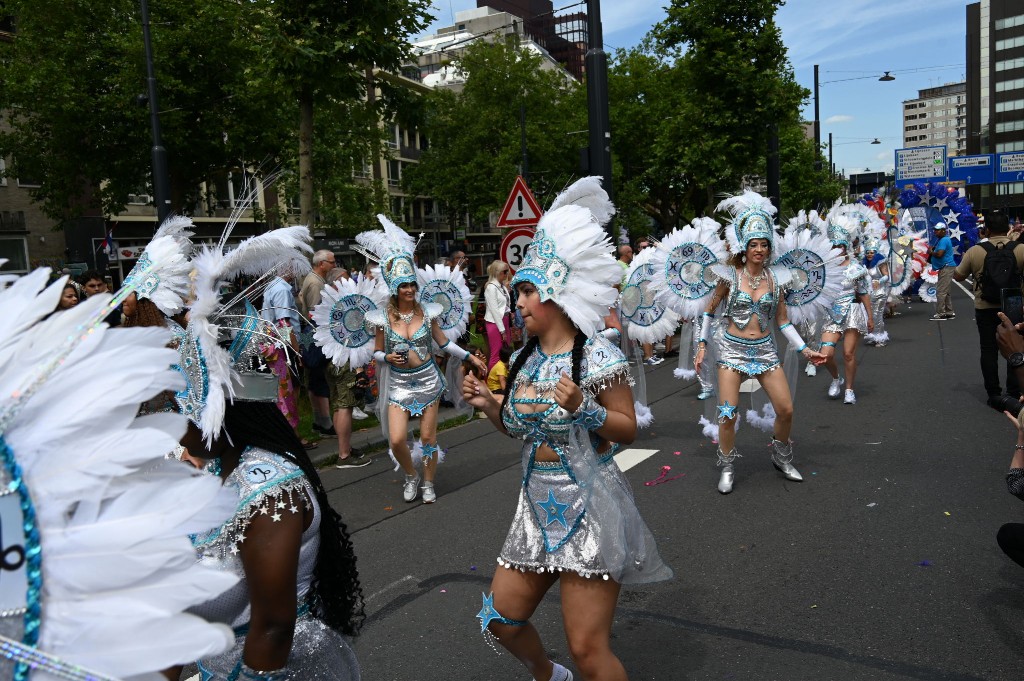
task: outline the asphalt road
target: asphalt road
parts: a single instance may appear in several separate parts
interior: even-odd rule
[[[648,392],[656,422],[631,447],[657,451],[627,471],[639,506],[676,578],[671,581],[622,592],[613,631],[615,650],[634,680],[780,679],[785,680],[1024,679],[1024,571],[1001,554],[994,537],[1000,524],[1024,519],[1024,505],[1007,493],[1004,478],[1017,436],[1003,416],[984,405],[972,301],[955,287],[956,320],[930,323],[931,306],[917,302],[888,324],[892,342],[885,348],[862,347],[855,407],[826,399],[827,373],[801,378],[796,395],[795,461],[805,483],[786,482],[768,463],[767,436],[748,427],[739,429],[736,491],[719,495],[713,448],[695,424],[703,409],[694,385],[673,379],[670,361],[647,372]],[[367,681],[525,681],[530,677],[507,652],[497,655],[484,644],[476,617],[514,510],[521,474],[518,444],[480,420],[440,434],[449,456],[437,479],[438,503],[428,506],[401,502],[401,476],[380,458],[362,470],[325,470],[323,480],[354,536],[369,619],[355,646]],[[553,659],[568,663],[556,585],[534,618]],[[685,476],[657,486],[644,486],[665,467]]]

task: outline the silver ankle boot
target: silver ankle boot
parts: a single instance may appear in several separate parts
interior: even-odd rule
[[[793,442],[784,443],[774,438],[773,438],[770,446],[771,452],[771,460],[774,467],[778,470],[783,473],[786,478],[792,481],[802,482],[803,479],[801,475],[792,464],[793,454]]]
[[[722,468],[718,485],[718,491],[723,494],[728,494],[733,490],[734,477],[733,461],[740,456],[734,447],[728,456],[723,455],[720,446],[717,450],[718,461],[716,465]]]

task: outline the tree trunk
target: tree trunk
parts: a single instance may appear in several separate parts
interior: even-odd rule
[[[300,199],[300,222],[312,230],[314,226],[314,195],[312,157],[314,102],[312,88],[308,86],[302,86],[299,95],[300,118],[299,125],[299,154],[298,161],[299,167]]]

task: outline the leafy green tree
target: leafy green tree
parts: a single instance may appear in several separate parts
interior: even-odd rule
[[[406,188],[417,195],[433,197],[444,205],[453,223],[467,213],[477,222],[486,222],[489,212],[501,209],[521,165],[520,104],[525,104],[527,148],[531,188],[542,202],[560,191],[577,173],[581,137],[575,134],[586,129],[585,91],[561,70],[543,69],[541,56],[509,42],[475,42],[453,61],[453,66],[466,74],[465,87],[459,92],[439,88],[425,98],[421,129],[431,142],[416,166],[410,166],[405,176]]]

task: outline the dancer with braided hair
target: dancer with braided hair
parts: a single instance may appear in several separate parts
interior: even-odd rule
[[[467,376],[462,389],[467,402],[484,412],[498,430],[523,441],[524,476],[516,513],[500,555],[490,594],[484,594],[480,629],[518,658],[537,681],[565,681],[573,678],[568,669],[549,660],[537,631],[528,621],[552,584],[560,582],[563,621],[570,651],[577,668],[587,680],[625,681],[627,672],[610,648],[611,627],[621,585],[666,580],[673,574],[660,558],[652,534],[638,514],[627,481],[612,459],[614,443],[627,444],[634,440],[637,427],[627,361],[618,347],[597,332],[615,297],[620,273],[610,254],[611,247],[597,217],[613,210],[597,178],[586,178],[566,191],[599,199],[593,208],[565,204],[545,214],[512,283],[518,294],[517,305],[531,340],[513,356],[506,393],[500,400],[478,379]]]

